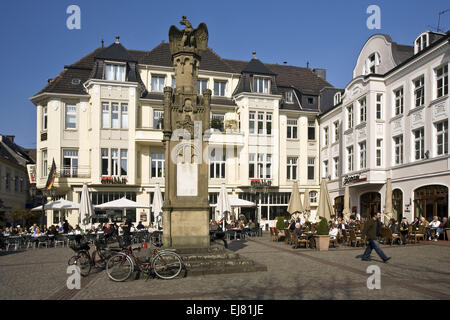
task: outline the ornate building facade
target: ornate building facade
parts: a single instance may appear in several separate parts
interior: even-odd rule
[[[341,214],[343,208],[344,188],[349,185],[352,211],[365,216],[373,212],[384,212],[387,178],[392,180],[394,218],[407,217],[410,221],[415,217],[424,216],[429,220],[435,215],[440,217],[449,216],[450,165],[448,131],[450,108],[448,89],[448,67],[450,59],[450,33],[440,34],[426,31],[417,37],[413,46],[398,45],[388,35],[376,34],[369,38],[360,52],[353,73],[353,78],[344,90],[323,89],[321,95],[320,140],[321,176],[329,179],[329,191],[337,213]]]
[[[44,188],[53,158],[58,169],[54,185],[56,194],[78,203],[83,182],[88,184],[94,204],[99,204],[125,196],[142,204],[151,206],[153,193],[158,183],[165,192],[165,166],[163,141],[164,113],[164,87],[176,88],[173,65],[168,43],[163,42],[150,51],[128,50],[117,40],[109,46],[96,49],[78,61],[68,66],[42,90],[29,99],[36,105],[37,133],[37,188]],[[310,198],[312,214],[316,211],[319,188],[319,128],[318,123],[320,90],[331,86],[325,79],[325,70],[264,63],[254,56],[249,62],[222,58],[209,48],[203,52],[196,85],[200,96],[205,89],[211,90],[211,127],[215,129],[208,136],[208,144],[213,147],[204,157],[209,162],[208,181],[209,203],[215,204],[222,182],[230,193],[256,203],[256,208],[241,209],[245,215],[264,224],[271,224],[277,216],[285,215],[293,182],[298,181],[303,202],[305,194]],[[151,210],[140,209],[126,212],[133,221],[142,220],[145,225],[154,220]],[[59,223],[59,217],[47,211],[47,224]],[[68,214],[68,220],[73,225],[77,223],[77,212]],[[122,219],[118,211],[116,220]]]

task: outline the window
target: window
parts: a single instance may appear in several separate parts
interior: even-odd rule
[[[353,105],[351,105],[347,107],[347,125],[348,129],[353,128]]]
[[[255,114],[257,113],[253,112],[250,112],[249,115],[249,133],[255,133]]]
[[[103,103],[102,106],[102,128],[110,128],[110,108],[109,103]]]
[[[395,160],[394,158],[395,164],[402,164],[403,162],[403,137],[401,134],[400,136],[394,137],[394,148]]]
[[[256,174],[256,178],[264,179],[265,178],[270,179],[271,177],[271,154],[262,154],[258,153],[257,155],[256,170],[257,170]],[[254,164],[254,154],[249,154],[249,161],[250,165],[252,168],[249,167],[249,175],[251,179],[252,177],[251,173],[255,174],[254,173],[254,165],[252,167],[252,163]]]
[[[151,90],[154,92],[163,92],[164,88],[165,78],[165,76],[160,76],[156,75],[151,77]]]
[[[324,146],[328,146],[329,137],[329,133],[328,126],[326,127],[324,127]]]
[[[366,141],[359,143],[360,155],[360,169],[365,169],[366,167]]]
[[[76,129],[76,120],[77,116],[76,107],[75,105],[66,105],[65,108],[65,129]]]
[[[154,178],[163,178],[164,176],[164,172],[165,158],[163,153],[151,153],[151,177]]]
[[[63,150],[63,168],[62,172],[64,177],[77,177],[78,175],[78,150],[69,150],[65,149],[67,150]]]
[[[250,155],[249,153],[249,179],[254,178],[256,177],[255,170],[255,154],[251,153]]]
[[[285,94],[285,99],[286,103],[293,103],[293,92],[291,91],[286,91]]]
[[[317,203],[317,192],[315,191],[310,191],[309,194],[310,199],[310,203]]]
[[[120,152],[120,175],[122,176],[126,176],[127,174],[127,149],[121,149]]]
[[[413,131],[414,138],[414,142],[415,160],[425,159],[424,158],[424,128],[421,128]]]
[[[113,129],[119,128],[119,104],[117,103],[112,103],[111,110],[112,110],[111,115],[111,124]]]
[[[382,163],[382,139],[377,139],[376,142],[376,165],[377,167],[381,167]]]
[[[110,168],[112,177],[113,176],[118,176],[119,174],[119,154],[118,149],[111,149],[111,162],[110,160],[111,165]]]
[[[269,83],[270,79],[268,78],[254,77],[253,82],[253,90],[254,92],[263,93],[269,93]]]
[[[124,129],[128,129],[128,105],[126,104],[121,104],[121,128]]]
[[[47,130],[48,121],[47,106],[44,106],[42,110],[43,114],[42,115],[42,130]]]
[[[337,92],[334,96],[334,106],[339,105],[337,104],[341,103],[341,100],[342,96],[341,92]]]
[[[308,140],[315,140],[315,121],[313,120],[309,120],[308,123]]]
[[[364,98],[359,101],[360,105],[360,123],[366,122],[367,116],[366,99],[367,98]]]
[[[208,80],[199,79],[201,80],[197,80],[197,88],[200,95],[202,95],[204,90],[207,89]]]
[[[263,134],[264,122],[264,113],[262,112],[258,112],[258,134]]]
[[[107,176],[109,171],[109,165],[108,167],[109,159],[109,150],[105,148],[102,148],[101,151],[101,164],[102,176]]]
[[[297,163],[298,159],[295,157],[288,157],[287,160],[287,180],[296,180],[297,178]]]
[[[424,80],[424,76],[422,76],[415,80],[414,81],[414,85],[415,107],[418,107],[424,105],[425,101],[425,97]]]
[[[376,73],[376,67],[379,65],[380,61],[378,53],[374,53],[370,55],[367,61],[367,70],[366,74]]]
[[[105,75],[105,80],[120,81],[125,81],[125,65],[111,64],[106,64]]]
[[[266,131],[267,135],[271,135],[272,119],[272,113],[266,113]]]
[[[448,120],[444,121],[436,124],[437,134],[437,155],[449,154],[448,153]]]
[[[403,100],[403,88],[397,89],[399,90],[394,91],[395,99],[395,115],[403,114],[403,105],[404,107]]]
[[[224,81],[219,81],[215,80],[214,83],[214,95],[217,96],[225,96],[226,83],[228,82]]]
[[[19,176],[18,178],[17,172],[15,172],[16,176],[15,174],[14,181],[14,190],[15,192],[19,192]]]
[[[376,97],[376,119],[378,120],[382,119],[382,106],[383,94],[377,94]]]
[[[312,105],[314,102],[314,98],[312,97],[308,97],[307,99],[307,103],[310,105]]]
[[[436,70],[437,90],[437,98],[448,94],[448,65],[446,65],[441,67]]]
[[[226,163],[226,157],[225,153],[223,149],[221,149],[213,148],[210,157],[210,177],[211,179],[215,178],[217,179],[221,178],[224,179],[225,177]]]
[[[225,114],[211,113],[211,127],[218,130],[222,132],[224,131],[224,120]]]
[[[287,138],[290,139],[297,139],[298,137],[297,132],[298,128],[297,123],[297,119],[287,119]]]
[[[337,178],[338,178],[339,174],[339,157],[335,157],[334,159],[333,157],[334,167],[334,177]]]
[[[164,114],[163,110],[153,110],[153,129],[163,129],[163,118]]]
[[[347,147],[347,172],[349,172],[353,171],[353,146],[349,146],[351,147]]]
[[[5,179],[5,189],[6,191],[10,191],[10,182],[11,176],[10,169],[6,168]]]
[[[422,50],[426,47],[428,46],[428,39],[427,34],[423,34],[416,39],[415,44],[415,53],[416,53]]]
[[[339,121],[335,121],[337,122],[334,122],[334,142],[338,142],[339,140]]]
[[[48,173],[48,165],[47,154],[47,150],[42,150],[42,177],[47,177]]]
[[[176,78],[173,76],[172,75],[171,82],[171,86],[174,90],[176,87]]]
[[[308,180],[314,180],[315,178],[315,158],[313,157],[308,157]]]
[[[324,160],[326,161],[323,161],[323,177],[326,178],[328,177],[329,173],[328,162],[329,164],[328,160]]]

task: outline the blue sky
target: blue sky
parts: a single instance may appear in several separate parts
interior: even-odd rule
[[[177,25],[182,15],[186,15],[195,28],[200,22],[206,22],[209,32],[209,46],[224,58],[244,60],[250,60],[252,51],[256,51],[256,56],[264,62],[304,66],[308,60],[312,68],[327,68],[327,80],[336,87],[344,87],[350,80],[357,56],[364,43],[373,33],[388,33],[396,43],[412,45],[415,37],[423,31],[437,25],[438,12],[450,8],[450,4],[445,0],[411,1],[368,1],[360,0],[324,1],[320,0],[308,1],[278,1],[229,0],[225,1],[207,0],[178,1],[130,0],[126,1],[34,0],[1,0],[0,5],[0,40],[3,44],[0,53],[0,112],[0,133],[15,135],[17,143],[28,148],[36,148],[36,109],[28,99],[44,87],[48,78],[52,78],[62,71],[64,66],[73,63],[99,46],[102,38],[108,46],[117,34],[125,47],[131,49],[150,50],[163,40],[168,41],[168,29],[173,24]],[[377,4],[381,10],[381,30],[369,30],[366,26],[367,15],[366,10],[370,4]],[[67,6],[77,4],[81,10],[81,30],[70,30],[66,28]],[[450,30],[450,11],[441,16],[441,29]]]

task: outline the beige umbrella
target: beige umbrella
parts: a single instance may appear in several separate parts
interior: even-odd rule
[[[350,206],[350,197],[349,186],[346,186],[345,189],[344,199],[344,203],[343,216],[346,221],[349,221],[351,215]]]
[[[331,215],[333,211],[333,208],[330,197],[328,192],[326,179],[322,179],[321,183],[320,184],[320,194],[317,212],[316,216],[321,217],[323,217],[327,219],[327,221],[331,220]]]
[[[293,188],[290,199],[287,211],[292,215],[296,214],[300,214],[304,213],[304,210],[302,205],[299,191],[297,182],[294,182]]]
[[[390,178],[388,178],[386,184],[386,197],[385,201],[384,220],[386,225],[390,224],[389,223],[389,220],[393,217],[392,198],[392,182]]]

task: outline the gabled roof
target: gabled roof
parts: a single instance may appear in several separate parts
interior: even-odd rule
[[[109,60],[117,61],[130,62],[137,62],[137,60],[131,56],[127,49],[124,48],[122,44],[118,43],[113,43],[108,47],[104,48],[95,55],[95,58]]]
[[[252,58],[250,61],[242,71],[242,73],[258,74],[265,75],[276,75],[276,74],[264,65],[260,60],[256,58]]]

